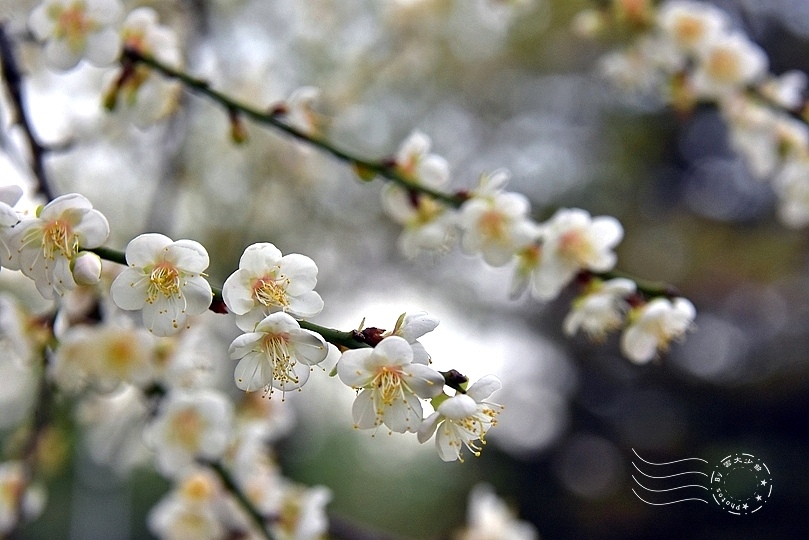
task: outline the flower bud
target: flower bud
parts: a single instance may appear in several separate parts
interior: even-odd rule
[[[80,253],[74,260],[72,266],[73,276],[76,282],[81,285],[96,285],[100,280],[102,267],[101,258],[94,253],[85,251]]]

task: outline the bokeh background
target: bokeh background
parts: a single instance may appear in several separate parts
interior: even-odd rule
[[[341,146],[369,157],[390,156],[413,128],[424,131],[451,165],[454,189],[471,188],[481,173],[504,167],[514,174],[509,187],[530,197],[536,218],[548,217],[557,207],[574,206],[620,218],[627,235],[618,250],[620,269],[638,277],[672,283],[698,307],[695,330],[660,359],[639,367],[621,357],[615,338],[596,344],[563,336],[560,326],[573,295],[566,294],[550,304],[508,299],[509,269],[493,269],[457,251],[407,260],[395,249],[399,228],[382,213],[379,182],[361,183],[344,165],[252,124],[247,145],[231,144],[226,114],[203,99],[184,94],[177,114],[145,130],[99,110],[99,93],[106,71],[85,65],[64,75],[49,71],[31,44],[23,48],[33,122],[44,140],[72,144],[47,162],[59,192],[80,191],[111,220],[110,247],[122,248],[136,235],[150,230],[202,242],[211,254],[210,281],[222,284],[247,244],[263,240],[314,258],[320,269],[318,288],[327,305],[315,323],[346,329],[365,324],[390,329],[400,313],[424,310],[442,319],[439,328],[423,340],[438,369],[456,368],[474,379],[496,372],[505,388],[493,399],[507,406],[481,457],[462,464],[440,462],[432,447],[407,436],[364,433],[351,428],[352,391],[316,371],[302,393],[286,397],[297,426],[277,449],[285,473],[303,483],[328,485],[335,495],[329,511],[359,525],[406,538],[447,538],[465,519],[467,493],[476,482],[487,481],[545,538],[798,538],[806,535],[809,498],[809,236],[777,222],[772,188],[751,176],[743,159],[729,148],[724,121],[709,107],[678,117],[651,99],[623,95],[594,73],[598,58],[617,43],[591,43],[573,35],[569,23],[588,1],[538,0],[513,3],[490,0],[312,0],[289,2],[258,0],[147,1],[183,38],[188,70],[245,101],[268,107],[304,84],[322,89],[319,111],[330,138]],[[54,474],[45,515],[23,530],[25,538],[149,538],[143,518],[168,484],[144,468],[122,477],[94,463],[76,442],[68,466]],[[697,501],[653,508],[632,494],[632,448],[651,462],[700,457],[713,464],[728,454],[745,451],[765,460],[773,474],[773,499],[755,516],[734,516]],[[800,0],[716,1],[770,55],[771,71],[809,70],[809,3]],[[9,141],[19,134],[5,130],[1,183],[29,182]],[[2,17],[20,31],[35,1],[0,1]],[[233,334],[223,331],[211,339],[226,378],[232,366],[225,352]]]

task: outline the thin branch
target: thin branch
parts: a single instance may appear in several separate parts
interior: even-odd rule
[[[239,487],[235,480],[220,462],[202,462],[216,473],[222,483],[225,487],[236,499],[242,508],[250,517],[259,530],[263,538],[267,540],[274,540],[274,536],[267,528],[267,520],[256,508]]]
[[[467,198],[461,194],[450,194],[421,185],[399,172],[395,164],[387,160],[376,161],[353,155],[347,151],[340,149],[324,138],[305,132],[282,120],[283,114],[273,110],[268,111],[260,110],[232,98],[211,88],[209,82],[194,77],[135,50],[127,48],[123,53],[122,62],[126,68],[127,62],[134,64],[140,63],[146,65],[168,77],[180,81],[190,91],[203,95],[219,104],[228,112],[241,114],[257,123],[269,126],[296,139],[315,147],[336,158],[351,165],[360,175],[373,174],[380,175],[410,191],[422,193],[453,207],[459,207]]]
[[[31,168],[37,183],[37,190],[50,201],[57,197],[48,178],[44,165],[44,158],[49,150],[48,146],[43,145],[34,134],[30,120],[28,116],[22,89],[22,75],[17,62],[14,44],[8,35],[5,22],[0,22],[0,59],[2,59],[2,78],[10,98],[12,113],[15,117],[15,121],[22,128],[31,156]]]

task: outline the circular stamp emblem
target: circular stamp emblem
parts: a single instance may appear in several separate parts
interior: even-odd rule
[[[732,514],[740,515],[751,514],[761,509],[772,493],[772,479],[771,474],[766,464],[751,454],[737,453],[728,456],[721,460],[712,473],[710,479],[710,490],[714,499],[719,506]]]

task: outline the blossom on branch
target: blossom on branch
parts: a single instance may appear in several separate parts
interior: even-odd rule
[[[512,192],[505,192],[504,188],[510,177],[506,170],[499,170],[481,177],[479,186],[472,194],[471,198],[464,202],[459,211],[458,224],[464,233],[461,242],[464,251],[471,254],[480,253],[488,264],[498,267],[509,263],[518,251],[536,239],[538,232],[537,225],[529,218],[530,203],[523,194]]]
[[[118,0],[45,0],[31,12],[28,22],[30,30],[38,40],[48,40],[45,49],[45,57],[49,65],[59,70],[68,70],[76,66],[83,57],[94,65],[102,67],[114,63],[120,54],[121,40],[114,26],[121,15],[121,6]]]
[[[60,296],[76,286],[71,267],[81,248],[93,248],[103,245],[109,234],[109,225],[106,218],[99,211],[94,210],[89,200],[78,194],[68,194],[56,198],[42,208],[34,218],[25,218],[10,231],[8,241],[11,257],[3,265],[12,269],[18,269],[35,281],[38,290],[43,297],[50,299],[56,294]]]
[[[448,248],[456,237],[455,224],[456,212],[428,195],[423,193],[408,190],[393,183],[388,183],[382,193],[383,208],[390,217],[405,228],[398,241],[400,250],[406,257],[413,258],[422,250],[436,251]],[[419,131],[414,131],[401,145],[395,158],[396,170],[414,183],[432,189],[440,189],[448,183],[450,174],[447,161],[439,155],[430,153],[431,142],[428,136]]]
[[[177,105],[181,89],[181,85],[160,75],[144,64],[129,65],[125,64],[121,71],[109,79],[104,98],[105,105],[108,109],[121,111],[137,125],[143,127],[150,125],[171,114]],[[167,66],[178,68],[182,66],[182,55],[175,32],[170,28],[160,24],[157,13],[149,7],[141,7],[130,12],[123,24],[121,35],[124,48],[155,59]]]
[[[202,274],[209,264],[209,255],[202,245],[192,240],[173,241],[164,235],[148,232],[133,239],[126,248],[126,259],[129,266],[114,281],[111,288],[111,296],[117,306],[126,310],[143,310],[143,322],[147,329],[158,336],[167,336],[178,332],[186,323],[187,316],[200,314],[206,311],[212,302],[212,289]]]
[[[403,337],[392,336],[384,339],[374,348],[355,349],[344,352],[337,366],[337,372],[342,382],[360,391],[353,405],[352,412],[356,428],[364,429],[377,428],[384,424],[391,430],[397,432],[416,431],[422,419],[422,406],[419,398],[430,398],[440,394],[445,381],[441,374],[423,364],[413,363],[413,349]]]
[[[248,392],[257,390],[275,388],[284,392],[300,388],[308,380],[311,366],[317,365],[325,359],[328,353],[328,347],[324,339],[318,334],[301,328],[298,322],[287,313],[277,312],[269,315],[256,325],[254,331],[239,336],[231,344],[229,354],[232,359],[241,359],[235,370],[235,380],[238,388]]]
[[[284,256],[272,243],[258,243],[248,246],[240,259],[239,269],[229,276],[224,284],[222,294],[229,311],[237,315],[237,324],[243,331],[251,332],[256,324],[270,314],[278,311],[282,311],[299,318],[307,318],[318,314],[323,308],[323,301],[319,294],[313,290],[316,284],[318,268],[312,259],[300,254],[289,254]]]
[[[629,314],[629,325],[625,330],[621,339],[621,347],[623,354],[632,361],[639,364],[646,363],[653,359],[658,351],[665,351],[672,340],[681,337],[692,327],[696,312],[694,305],[688,300],[684,298],[676,298],[672,300],[660,297],[631,310]]]
[[[156,452],[157,463],[161,472],[169,476],[181,474],[193,466],[197,458],[216,460],[220,458],[226,449],[229,441],[233,416],[232,403],[224,396],[212,389],[190,391],[174,390],[166,396],[162,402],[157,416],[145,433],[146,439]]]
[[[619,243],[623,236],[623,229],[618,220],[610,216],[591,217],[589,213],[580,209],[560,209],[547,222],[543,223],[540,235],[541,243],[541,254],[536,260],[536,265],[532,268],[521,268],[522,272],[516,279],[523,281],[530,279],[532,294],[540,300],[548,300],[553,298],[583,270],[602,272],[610,270],[614,267],[617,258],[612,249]]]
[[[581,330],[590,338],[594,340],[603,340],[609,332],[622,327],[629,307],[626,298],[637,290],[637,286],[634,281],[624,278],[615,278],[604,282],[594,277],[593,283],[588,284],[587,291],[573,301],[571,312],[566,317],[563,324],[565,333],[571,337]]]
[[[426,418],[418,429],[418,441],[424,443],[436,433],[436,448],[442,461],[463,461],[461,450],[465,447],[476,456],[480,455],[481,447],[476,445],[475,440],[485,445],[485,435],[489,428],[497,424],[496,418],[503,406],[484,401],[493,393],[501,388],[500,380],[493,375],[487,375],[471,385],[465,394],[459,393],[445,400],[438,406],[436,411]]]

